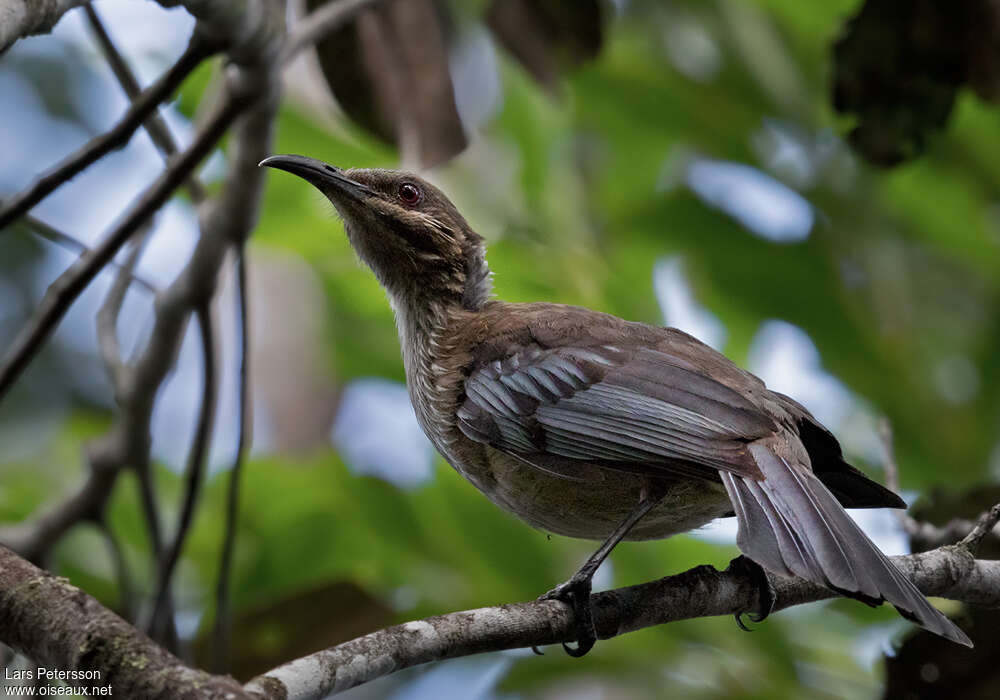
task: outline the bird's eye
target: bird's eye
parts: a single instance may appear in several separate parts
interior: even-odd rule
[[[399,186],[398,193],[399,198],[406,204],[412,206],[420,202],[422,198],[421,190],[415,185],[411,183],[404,183]]]

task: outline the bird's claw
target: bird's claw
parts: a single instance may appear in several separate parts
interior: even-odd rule
[[[592,586],[590,577],[574,577],[561,584],[539,597],[539,600],[558,600],[570,606],[573,610],[576,629],[576,646],[572,647],[563,641],[562,646],[566,653],[575,658],[582,657],[592,649],[597,640],[593,617],[593,613],[590,601]]]
[[[767,618],[773,609],[776,599],[776,593],[765,570],[759,564],[741,554],[730,562],[729,570],[747,577],[754,583],[758,596],[758,608],[756,612],[742,611],[735,613],[734,617],[739,628],[744,631],[751,631],[743,621],[744,614],[754,623],[762,622]]]

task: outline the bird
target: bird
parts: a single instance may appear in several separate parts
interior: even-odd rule
[[[621,540],[659,539],[696,529],[720,517],[737,517],[741,568],[758,584],[760,599],[755,621],[768,616],[775,599],[767,574],[805,579],[871,605],[890,602],[904,617],[949,640],[971,647],[967,635],[931,604],[862,531],[844,508],[906,508],[900,497],[846,462],[837,439],[799,403],[777,392],[715,350],[680,330],[632,322],[590,309],[547,302],[509,303],[494,298],[484,242],[443,192],[416,174],[388,169],[343,169],[300,155],[272,155],[259,163],[303,178],[333,203],[352,247],[384,288],[395,315],[409,395],[419,424],[443,458],[492,502],[542,531],[604,542],[573,576],[541,597],[564,601],[574,612],[576,646],[562,645],[574,657],[587,653],[597,640],[590,603],[593,573]]]

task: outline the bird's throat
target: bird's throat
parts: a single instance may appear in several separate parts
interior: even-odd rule
[[[412,378],[430,363],[434,340],[444,329],[452,304],[440,301],[432,301],[426,298],[400,298],[390,293],[390,304],[394,312],[405,369],[408,379]]]

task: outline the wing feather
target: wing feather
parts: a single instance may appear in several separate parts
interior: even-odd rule
[[[665,352],[642,347],[630,353],[611,345],[546,349],[536,346],[524,347],[504,358],[489,360],[470,373],[465,383],[465,400],[458,414],[460,428],[467,437],[522,456],[545,452],[577,460],[588,460],[629,471],[694,474],[716,480],[715,470],[749,473],[755,468],[746,451],[746,442],[774,432],[776,424],[742,395]]]

